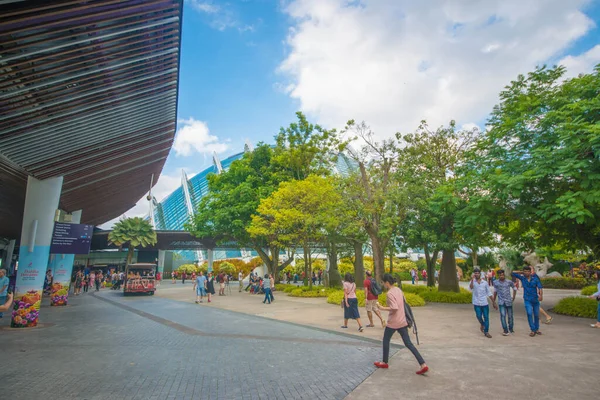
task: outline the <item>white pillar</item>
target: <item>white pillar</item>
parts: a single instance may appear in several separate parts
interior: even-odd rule
[[[158,253],[158,272],[160,272],[161,276],[163,275],[164,267],[166,252],[165,250],[159,250]]]
[[[6,258],[3,264],[3,268],[7,270],[7,274],[10,276],[11,272],[12,259],[13,255],[16,241],[17,240],[14,239],[10,240],[8,245],[6,254]]]
[[[213,249],[209,249],[207,250],[208,268],[208,272],[212,272],[213,271],[213,267],[214,255]]]
[[[28,316],[15,315],[12,319],[11,326],[16,327],[29,327],[37,325],[45,274],[50,252],[50,246],[53,232],[55,212],[58,207],[63,180],[62,176],[41,181],[29,176],[27,186],[19,255],[19,266],[17,274],[15,292],[15,308],[22,306]]]

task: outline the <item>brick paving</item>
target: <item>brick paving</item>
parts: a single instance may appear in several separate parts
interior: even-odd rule
[[[105,291],[95,296],[89,295],[73,298],[70,306],[63,308],[43,307],[39,321],[51,325],[45,328],[23,331],[0,329],[0,352],[4,361],[0,371],[0,393],[11,399],[53,398],[68,399],[342,399],[369,376],[374,370],[371,361],[380,357],[380,345],[352,337],[253,316],[155,297],[123,297],[121,293]],[[0,327],[6,327],[10,322],[5,317],[0,323]]]

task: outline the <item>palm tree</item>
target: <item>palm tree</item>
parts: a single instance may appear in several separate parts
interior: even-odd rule
[[[133,258],[134,250],[137,246],[145,247],[156,244],[157,240],[157,235],[149,221],[147,221],[140,217],[133,217],[124,219],[117,222],[109,234],[108,239],[109,244],[114,244],[120,247],[128,244],[127,265],[130,264]]]

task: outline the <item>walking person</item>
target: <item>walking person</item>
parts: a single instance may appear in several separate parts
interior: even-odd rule
[[[206,284],[206,290],[209,304],[211,301],[211,296],[215,294],[214,283],[215,283],[215,279],[212,273],[213,272],[208,272],[208,274]]]
[[[424,267],[421,273],[422,278],[426,285],[427,279],[427,272],[425,268]]]
[[[274,300],[275,282],[275,281],[272,274],[269,275],[270,281],[270,297],[272,303]]]
[[[194,289],[196,292],[196,299],[195,303],[198,304],[198,303],[202,303],[203,301],[204,296],[206,296],[206,284],[207,280],[202,271],[200,271],[199,274],[194,282]]]
[[[359,326],[359,332],[363,332],[364,329],[362,325],[360,320],[360,316],[358,308],[358,301],[356,295],[356,286],[353,275],[350,273],[346,273],[345,276],[343,285],[344,293],[344,299],[342,302],[344,310],[344,325],[340,327],[347,330],[348,326],[348,319],[355,319]]]
[[[241,293],[243,289],[243,274],[241,271],[238,273],[239,289],[239,293]]]
[[[6,269],[0,269],[0,305],[2,305],[6,302],[8,294],[9,280],[9,279],[6,275]],[[0,318],[3,318],[3,314],[4,313],[0,312]]]
[[[265,274],[263,282],[262,282],[265,295],[265,299],[263,300],[263,304],[265,304],[268,300],[268,304],[271,304],[271,279],[269,275]]]
[[[381,314],[377,305],[378,303],[378,296],[373,291],[373,285],[372,272],[368,270],[366,272],[366,278],[363,283],[365,294],[365,305],[367,313],[368,318],[370,323],[365,327],[374,327],[373,320],[373,312],[380,320],[382,328],[386,327],[386,322],[381,315]]]
[[[504,270],[498,270],[498,279],[494,281],[493,285],[495,290],[493,298],[494,302],[498,299],[497,305],[499,307],[501,323],[503,328],[503,336],[507,336],[511,333],[514,334],[514,329],[513,304],[517,291],[514,282],[506,279]],[[512,294],[510,293],[512,288]],[[507,317],[508,319],[508,325],[507,322]]]
[[[539,330],[539,313],[540,303],[543,299],[543,288],[540,280],[538,276],[533,274],[530,266],[525,266],[522,271],[513,271],[511,276],[520,280],[523,287],[523,295],[526,311],[531,332],[528,336],[532,337],[543,334]]]
[[[595,276],[597,280],[597,292],[596,292],[588,297],[595,299],[595,301],[596,299],[598,304],[597,309],[597,321],[595,324],[591,324],[592,329],[593,328],[599,328],[600,330],[600,271],[595,271]]]
[[[84,276],[82,272],[81,271],[77,271],[75,278],[75,282],[74,291],[75,296],[77,296],[81,294],[81,291],[83,283]]]
[[[410,271],[411,279],[413,285],[415,285],[416,276],[417,274],[415,269],[413,267]],[[417,279],[417,283],[418,285],[418,281]]]
[[[402,291],[399,287],[395,286],[395,279],[389,274],[384,274],[383,279],[383,284],[387,291],[387,307],[382,306],[378,303],[379,310],[385,311],[389,312],[387,324],[385,328],[383,340],[383,361],[373,363],[378,368],[388,368],[390,342],[393,335],[396,331],[400,334],[405,347],[411,351],[421,368],[415,373],[421,375],[427,372],[429,369],[419,352],[415,347],[410,338],[404,303],[405,299]]]
[[[181,276],[182,276],[182,284],[185,284],[185,280],[187,279],[187,273],[184,271]]]
[[[223,273],[219,273],[217,276],[217,281],[219,284],[219,296],[225,296],[225,274]]]
[[[488,299],[491,300],[495,309],[498,308],[494,300],[493,301],[491,290],[486,280],[482,279],[481,272],[477,267],[474,271],[473,277],[470,283],[469,287],[472,292],[472,303],[478,320],[480,324],[480,331],[488,338],[493,338],[489,332],[489,308]]]

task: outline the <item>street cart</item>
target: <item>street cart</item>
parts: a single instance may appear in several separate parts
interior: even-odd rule
[[[154,295],[156,288],[155,274],[158,265],[149,263],[136,263],[134,264],[129,264],[125,271],[124,295],[126,296],[131,293],[144,293]]]

